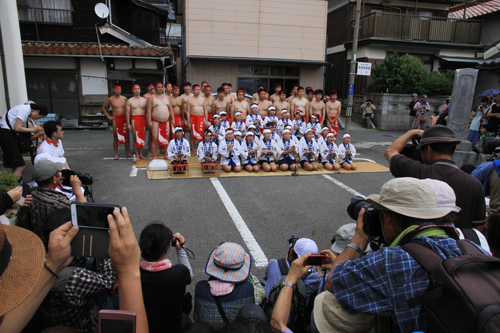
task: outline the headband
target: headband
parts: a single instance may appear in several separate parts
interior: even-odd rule
[[[201,88],[198,84],[197,84],[196,84],[191,87],[194,89],[198,88],[196,87]]]
[[[237,92],[237,94],[241,92],[244,93],[246,92],[242,89],[239,89]]]
[[[155,85],[151,83],[149,84],[148,85],[147,87],[153,86]]]
[[[167,83],[166,86],[172,86],[172,84],[171,83]]]
[[[159,81],[156,85],[155,83],[155,87],[162,86],[164,85],[160,82]]]
[[[207,84],[204,88],[205,89],[212,89],[212,87],[211,86]]]
[[[173,90],[180,90],[180,88],[178,87],[173,87],[172,91]]]
[[[304,88],[300,88],[300,89],[297,90],[299,91],[304,91]]]
[[[191,85],[190,84],[187,84],[183,85],[183,87],[191,87]]]
[[[230,86],[226,85],[223,85],[222,88],[228,88]]]
[[[118,87],[121,88],[121,85],[114,85],[113,88],[114,89]]]
[[[137,84],[133,85],[132,89],[134,89],[136,87],[140,88],[141,87]]]

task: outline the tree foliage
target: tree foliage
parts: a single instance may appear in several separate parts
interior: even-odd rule
[[[429,73],[421,60],[414,56],[407,54],[401,56],[394,54],[390,57],[385,59],[382,64],[376,64],[372,71],[372,75],[375,81],[367,88],[367,92],[386,93],[413,93],[433,95],[444,95],[451,94],[453,85],[453,76],[448,73],[435,72]]]
[[[4,194],[18,185],[18,180],[16,176],[12,173],[7,171],[1,171],[0,174],[0,196]]]

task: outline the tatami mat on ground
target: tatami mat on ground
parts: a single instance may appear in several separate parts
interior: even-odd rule
[[[238,173],[234,172],[227,173],[223,171],[220,172],[220,177],[255,177],[278,176],[290,176],[292,172],[288,171],[267,172],[261,171],[257,173],[251,173],[244,170]],[[355,162],[358,168],[354,171],[350,171],[342,169],[336,173],[363,173],[384,172],[388,172],[389,169],[379,164],[371,162]],[[197,158],[198,157],[188,157],[189,171],[189,178],[202,178],[201,166]],[[152,171],[147,169],[147,179],[167,179],[171,178],[169,171]],[[306,171],[300,167],[297,172],[300,175],[311,175],[330,174],[335,173],[325,169],[322,164],[319,164],[319,169],[316,171]],[[137,168],[147,168],[148,165],[148,160],[141,160],[137,162]],[[158,155],[158,158],[163,158],[163,155]]]

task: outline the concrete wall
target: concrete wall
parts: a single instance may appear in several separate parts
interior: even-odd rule
[[[209,61],[191,61],[187,67],[186,76],[187,74],[187,81],[193,84],[200,84],[204,80],[210,84],[214,93],[218,87],[223,83],[228,81],[234,85],[237,83],[237,63],[233,62]],[[232,86],[235,91],[236,86]]]
[[[198,55],[255,58],[268,58],[324,61],[325,56],[325,48],[327,13],[328,2],[324,0],[290,0],[285,2],[277,0],[186,0],[186,56]]]
[[[300,73],[300,85],[304,87],[308,87],[309,86],[314,88],[312,89],[323,89],[324,83],[324,67],[320,66],[301,66]]]
[[[376,108],[374,119],[373,121],[376,127],[379,127],[383,130],[405,130],[409,129],[409,110],[408,106],[412,99],[410,94],[393,94],[371,93],[372,94],[360,95],[355,95],[352,119],[351,120],[361,124],[362,115],[363,111],[360,107],[367,99],[371,99]],[[430,124],[430,118],[435,110],[440,112],[445,103],[445,100],[450,96],[430,96],[427,100],[429,103],[431,108],[428,114],[428,124]]]

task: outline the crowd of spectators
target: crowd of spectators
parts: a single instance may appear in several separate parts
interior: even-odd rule
[[[251,273],[252,257],[242,245],[224,241],[210,253],[204,271],[206,275],[195,286],[194,298],[186,290],[196,276],[191,267],[183,235],[172,232],[164,222],[155,221],[144,227],[137,241],[126,207],[109,215],[109,259],[71,257],[71,242],[80,230],[65,218],[48,218],[55,214],[66,217],[72,201],[85,202],[80,180],[74,174],[70,180],[72,196],[60,192],[61,171],[68,166],[49,158],[37,162],[34,167],[34,177],[38,187],[24,203],[29,212],[28,229],[0,224],[0,332],[98,332],[98,311],[105,309],[130,311],[136,314],[136,332],[400,332],[433,331],[437,319],[428,315],[432,309],[419,300],[434,288],[436,278],[423,262],[408,251],[408,245],[418,244],[435,253],[441,260],[458,259],[468,253],[468,258],[492,262],[500,253],[499,229],[500,215],[496,212],[486,217],[485,192],[480,181],[458,168],[451,158],[459,142],[451,129],[436,124],[425,131],[414,129],[394,141],[385,153],[394,177],[383,185],[379,194],[371,194],[365,202],[375,210],[377,218],[365,219],[367,205],[358,211],[356,222],[346,224],[334,232],[331,248],[320,250],[312,239],[291,237],[285,258],[271,259],[262,278]],[[478,316],[470,314],[449,324],[445,319],[440,323],[452,331],[473,328]],[[423,164],[401,154],[406,143],[415,136],[420,138],[419,150]],[[1,200],[3,210],[13,205],[22,194],[19,187],[6,193]],[[499,289],[494,279],[481,285],[494,297]],[[480,265],[468,268],[469,278],[479,279]],[[322,255],[322,264],[310,265],[311,255]],[[374,223],[381,229],[381,237],[370,233]],[[46,135],[58,141],[59,127]],[[176,248],[177,265],[167,258]],[[473,253],[459,239],[465,239],[477,251]],[[498,270],[492,269],[490,273],[498,280]],[[449,304],[452,311],[463,303]],[[493,319],[490,328],[500,329]],[[498,304],[499,298],[490,305]]]

